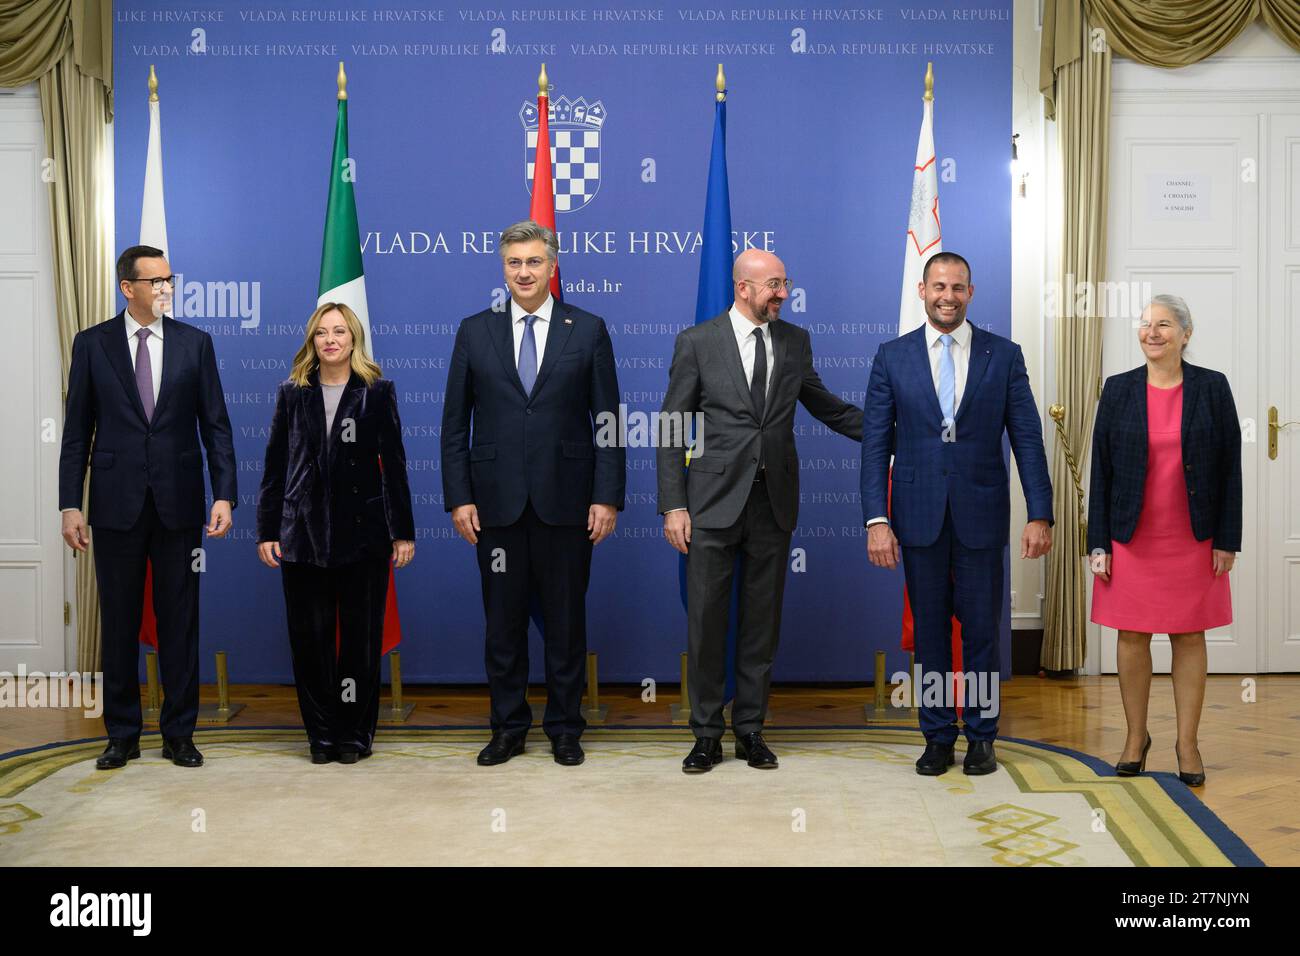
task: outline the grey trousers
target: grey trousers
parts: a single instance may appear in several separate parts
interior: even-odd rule
[[[697,737],[720,738],[726,729],[723,714],[726,673],[726,639],[737,554],[742,558],[735,654],[736,691],[732,711],[732,728],[737,735],[761,731],[766,715],[772,664],[778,645],[783,594],[792,534],[776,524],[765,483],[756,481],[738,520],[728,529],[693,528],[687,556],[688,676],[691,729]]]

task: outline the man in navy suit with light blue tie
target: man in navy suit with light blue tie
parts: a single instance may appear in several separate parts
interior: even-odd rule
[[[963,770],[971,776],[996,771],[998,638],[1004,586],[1003,549],[1009,542],[1010,502],[1008,477],[1002,454],[1002,432],[1008,434],[1026,497],[1028,522],[1022,536],[1022,558],[1037,558],[1051,549],[1052,493],[1038,414],[1021,350],[1014,342],[971,325],[964,318],[974,291],[969,263],[956,253],[940,252],[927,261],[919,291],[928,319],[923,327],[880,345],[872,366],[864,409],[861,492],[871,563],[891,570],[903,561],[922,682],[916,690],[926,747],[916,766],[920,775],[942,775],[955,761],[956,703],[962,703],[967,749]],[[951,619],[955,615],[961,625],[965,700],[953,700]],[[930,675],[944,697],[938,707],[925,689]],[[890,502],[890,455],[894,456]]]

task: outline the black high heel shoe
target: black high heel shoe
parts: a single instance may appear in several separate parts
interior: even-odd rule
[[[1140,761],[1117,762],[1115,766],[1117,776],[1127,777],[1136,776],[1144,771],[1148,753],[1152,744],[1152,738],[1148,732],[1146,743],[1142,749]]]
[[[1190,787],[1203,786],[1206,776],[1203,769],[1200,773],[1186,773],[1181,770],[1181,759],[1178,758],[1179,769],[1178,776],[1181,782]],[[1197,755],[1204,768],[1203,759],[1199,753],[1199,748],[1197,748]],[[1176,749],[1176,759],[1177,757],[1177,747]]]

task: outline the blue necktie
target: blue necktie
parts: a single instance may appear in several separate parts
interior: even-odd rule
[[[944,334],[939,337],[944,349],[940,357],[939,374],[939,398],[944,424],[948,425],[955,420],[955,366],[951,348],[953,344],[953,338],[951,334]]]
[[[525,328],[519,351],[518,370],[525,393],[530,395],[537,376],[538,368],[536,342],[533,325],[538,317],[532,314],[524,316]]]

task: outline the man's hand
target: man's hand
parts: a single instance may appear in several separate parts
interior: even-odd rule
[[[1044,556],[1052,547],[1052,533],[1051,528],[1047,521],[1042,519],[1029,521],[1022,535],[1022,550],[1021,559],[1032,559]]]
[[[279,563],[277,559],[281,558],[280,542],[276,541],[270,541],[266,542],[260,542],[257,546],[258,558],[269,567],[274,568],[279,567]]]
[[[415,548],[414,541],[394,540],[392,550],[392,561],[395,568],[402,568],[409,564],[413,559]]]
[[[207,536],[219,538],[225,537],[233,525],[231,502],[224,500],[215,500],[211,512],[209,524],[206,530]]]
[[[664,534],[670,545],[683,554],[687,554],[691,536],[691,523],[689,512],[683,508],[664,514]]]
[[[1226,551],[1218,549],[1213,549],[1212,554],[1213,569],[1216,577],[1230,572],[1234,566],[1236,553],[1231,551]]]
[[[883,521],[872,525],[868,528],[867,545],[869,559],[873,565],[891,570],[896,569],[901,559],[901,553],[896,537],[888,523]]]
[[[600,543],[615,530],[617,518],[617,509],[612,505],[594,503],[590,506],[587,527],[591,533],[589,537],[594,546]]]
[[[478,540],[478,534],[481,530],[476,506],[472,503],[456,507],[452,511],[452,521],[457,532],[470,544],[476,545]]]
[[[77,509],[62,512],[62,536],[66,543],[76,551],[86,552],[89,542],[89,532],[82,512]]]

